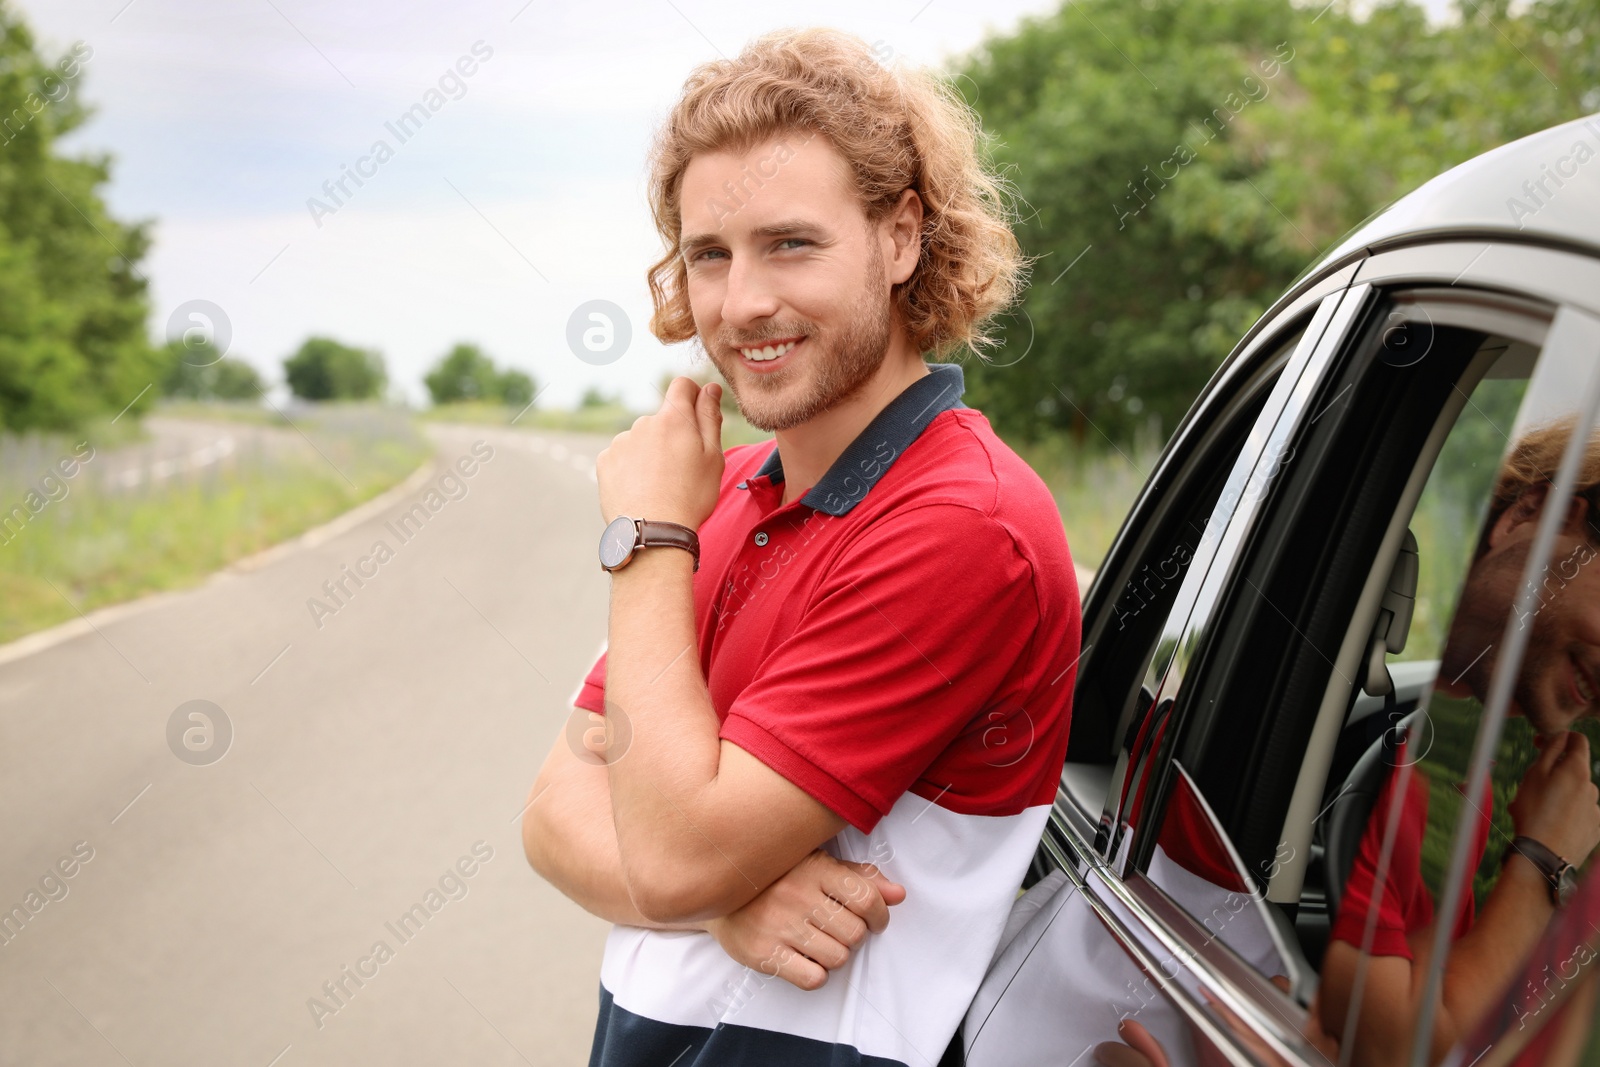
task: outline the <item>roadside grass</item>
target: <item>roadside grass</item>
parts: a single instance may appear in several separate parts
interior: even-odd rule
[[[331,405],[293,413],[293,427],[245,436],[245,443],[222,459],[157,480],[146,477],[131,489],[106,476],[128,453],[128,430],[110,444],[91,434],[0,437],[0,600],[0,643],[78,616],[79,612],[153,592],[192,586],[222,567],[329,520],[403,480],[432,452],[410,413],[371,405]],[[88,440],[95,453],[71,478],[44,482],[44,475]],[[177,410],[159,409],[161,416],[204,417],[210,405],[185,405]],[[227,412],[207,421],[256,422]]]
[[[509,426],[523,430],[614,435],[628,429],[643,412],[628,409],[620,404],[605,404],[573,409],[532,409],[519,414],[518,409],[497,403],[470,401],[437,406],[425,410],[419,415],[424,421]],[[723,442],[725,447],[770,439],[771,434],[750,427],[729,404],[724,404]]]
[[[525,410],[495,402],[463,401],[427,408],[419,413],[419,419],[429,422],[495,425],[523,430],[542,430],[559,432],[615,434],[627,429],[641,413],[628,410],[620,404],[604,404],[569,410],[532,408]]]

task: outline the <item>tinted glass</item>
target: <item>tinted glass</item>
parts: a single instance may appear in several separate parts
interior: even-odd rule
[[[1600,840],[1600,806],[1592,779],[1600,685],[1600,481],[1600,438],[1591,427],[1600,329],[1557,319],[1538,370],[1507,433],[1483,521],[1475,526],[1449,623],[1440,632],[1437,677],[1414,714],[1379,740],[1381,784],[1353,855],[1323,967],[1319,1006],[1322,1025],[1339,1040],[1348,1063],[1436,1061],[1498,1008],[1557,910],[1556,869],[1563,861],[1581,867]]]

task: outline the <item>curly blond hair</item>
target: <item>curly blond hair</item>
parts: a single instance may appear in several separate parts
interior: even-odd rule
[[[991,318],[1017,298],[1028,268],[1010,227],[1012,197],[1007,183],[980,159],[981,126],[974,112],[948,84],[929,72],[886,68],[863,40],[836,30],[813,29],[769,34],[751,43],[736,59],[708,62],[692,72],[652,146],[649,191],[652,214],[667,251],[647,273],[654,306],[650,329],[664,344],[688,340],[696,333],[687,294],[686,264],[681,254],[681,179],[697,154],[721,151],[746,152],[766,139],[790,131],[824,134],[849,164],[867,219],[881,221],[908,188],[916,190],[924,205],[920,258],[910,278],[894,287],[893,299],[917,351],[942,353],[963,344],[979,354],[995,342],[988,329]]]
[[[1564,454],[1576,428],[1576,417],[1568,416],[1530,429],[1517,441],[1498,472],[1486,519],[1476,553],[1481,556],[1488,549],[1488,533],[1506,510],[1515,504],[1529,489],[1540,484],[1553,485]],[[1590,435],[1574,489],[1574,497],[1587,497],[1590,503],[1587,521],[1590,540],[1600,542],[1600,475],[1600,431],[1593,431]]]

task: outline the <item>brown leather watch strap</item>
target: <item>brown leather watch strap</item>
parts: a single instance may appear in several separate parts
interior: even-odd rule
[[[649,520],[641,520],[639,526],[640,534],[638,544],[643,547],[679,547],[690,552],[694,561],[694,570],[697,571],[700,557],[700,546],[697,533],[687,527],[675,523]]]

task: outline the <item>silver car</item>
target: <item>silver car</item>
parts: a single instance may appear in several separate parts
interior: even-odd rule
[[[1600,738],[1600,448],[1600,115],[1507,144],[1441,175],[1376,216],[1305,273],[1240,342],[1175,432],[1088,592],[1068,759],[1050,823],[990,969],[943,1064],[1064,1067],[1092,1062],[1282,1064],[1597,1062],[1592,1033],[1600,885],[1580,872],[1600,833],[1589,738]]]

